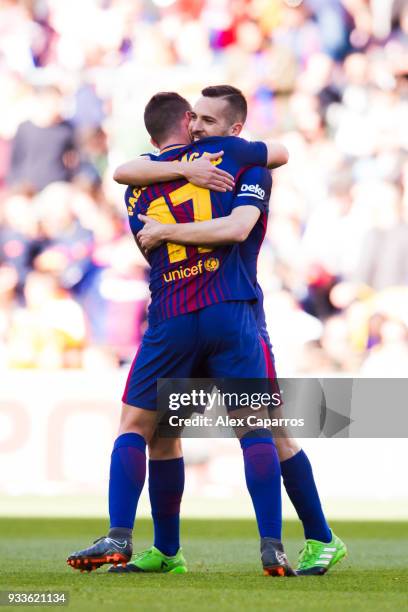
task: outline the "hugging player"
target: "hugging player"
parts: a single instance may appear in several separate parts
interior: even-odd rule
[[[150,446],[149,487],[155,530],[155,546],[139,555],[123,569],[129,571],[186,571],[185,561],[179,548],[179,509],[184,480],[184,472],[180,441],[155,439],[155,383],[158,377],[191,377],[203,364],[210,377],[274,377],[273,360],[263,315],[261,290],[256,282],[256,259],[264,235],[271,184],[270,173],[263,167],[284,164],[286,152],[277,145],[247,142],[237,138],[246,117],[246,101],[237,89],[223,87],[206,89],[193,111],[190,125],[193,137],[202,139],[187,146],[190,111],[188,103],[174,93],[155,96],[147,107],[145,115],[147,129],[161,150],[158,162],[139,160],[119,169],[114,177],[121,182],[141,185],[145,182],[168,180],[144,189],[127,189],[127,202],[131,227],[152,266],[151,280],[152,304],[149,310],[149,325],[140,350],[132,366],[124,396],[120,431],[112,455],[110,490],[111,529],[108,535],[93,546],[71,556],[67,562],[79,569],[92,569],[104,563],[129,560],[131,553],[131,536],[137,503],[145,478],[145,443]],[[299,573],[323,573],[346,554],[344,545],[330,530],[324,518],[309,462],[295,442],[288,438],[277,439],[279,458],[269,429],[259,429],[241,437],[247,485],[254,505],[261,541],[261,557],[265,573],[272,575],[293,575],[281,545],[280,458],[284,483],[304,525],[307,541],[300,560]],[[173,162],[187,157],[192,153],[211,153],[219,164],[206,182],[219,192],[199,186],[194,188],[193,165],[202,173],[205,165],[200,161],[182,164]],[[233,183],[224,170],[232,174],[236,183],[235,193],[229,191]],[[129,175],[137,167],[143,176]],[[190,180],[180,180],[180,172]],[[220,342],[220,328],[224,336]]]

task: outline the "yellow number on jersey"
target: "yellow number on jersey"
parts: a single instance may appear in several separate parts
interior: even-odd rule
[[[193,205],[194,221],[198,222],[212,219],[212,213],[211,198],[209,190],[188,183],[169,193],[169,198],[174,206],[182,205],[192,199]],[[170,224],[177,223],[164,197],[163,196],[151,202],[146,214],[161,223]],[[172,243],[167,243],[168,254],[170,263],[177,263],[187,258],[187,252],[185,246]],[[208,252],[213,249],[202,247],[198,247],[198,252]]]
[[[147,214],[149,216],[161,223],[166,224],[174,224],[176,221],[164,197],[163,196],[156,199],[151,202],[148,209]],[[187,254],[186,247],[177,244],[167,243],[169,259],[172,264],[183,260],[187,258]]]

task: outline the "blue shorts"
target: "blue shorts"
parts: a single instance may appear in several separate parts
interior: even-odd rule
[[[260,338],[251,304],[247,302],[221,302],[194,312],[171,318],[148,328],[130,370],[122,400],[126,404],[150,410],[156,410],[157,398],[157,378],[189,378],[206,376],[212,378],[268,378],[268,365],[265,353],[265,344]]]

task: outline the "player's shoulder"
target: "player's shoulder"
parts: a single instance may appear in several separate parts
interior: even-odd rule
[[[151,157],[151,159],[161,161],[169,161],[180,160],[184,156],[190,151],[193,150],[192,147],[194,143],[190,143],[185,145],[172,145],[167,147],[156,156]]]

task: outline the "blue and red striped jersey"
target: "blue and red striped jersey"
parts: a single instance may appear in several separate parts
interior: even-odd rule
[[[197,310],[221,301],[257,301],[256,290],[242,261],[238,245],[229,245],[212,249],[204,247],[184,246],[167,243],[149,253],[151,303],[149,309],[149,321],[152,323]],[[125,196],[131,230],[135,236],[144,224],[136,217],[141,212],[163,223],[176,223],[197,222],[230,215],[235,197],[233,192],[215,192],[192,185],[184,179],[160,183],[143,188],[128,186]],[[263,142],[251,142],[235,137],[210,137],[185,146],[177,145],[165,149],[156,159],[160,161],[192,161],[202,155],[224,151],[222,157],[214,163],[236,177],[245,166],[265,166],[267,161],[267,148]]]

